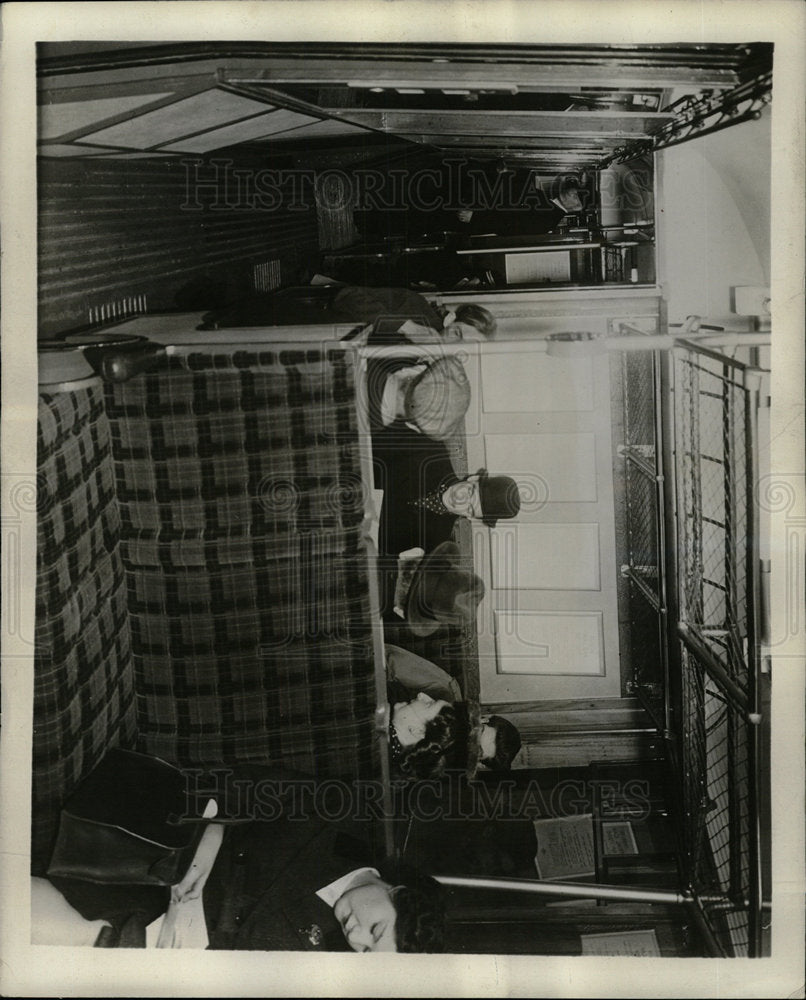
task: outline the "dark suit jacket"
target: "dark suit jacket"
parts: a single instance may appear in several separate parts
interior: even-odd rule
[[[347,286],[339,291],[334,298],[332,310],[338,317],[351,322],[375,323],[376,327],[368,343],[406,343],[406,337],[397,334],[398,327],[408,319],[438,331],[442,329],[442,319],[440,313],[420,294],[403,287],[394,288]]]
[[[451,538],[456,517],[449,514],[437,514],[409,502],[457,479],[445,444],[412,430],[402,421],[397,421],[384,430],[374,433],[372,439],[375,487],[384,490],[379,533],[379,555],[389,557],[392,563],[400,551],[419,545],[427,552]]]
[[[560,208],[552,203],[533,207],[521,207],[509,209],[486,209],[475,211],[469,223],[461,228],[469,235],[479,235],[491,233],[503,236],[517,236],[544,235],[555,230],[566,213]]]
[[[310,816],[306,819],[281,818],[271,822],[257,822],[228,830],[217,860],[204,891],[204,904],[211,949],[221,950],[301,950],[350,951],[331,907],[315,895],[316,891],[356,868],[375,865],[379,852],[371,841],[374,831],[363,842],[364,850],[356,853],[355,840],[346,835],[341,825]],[[321,940],[310,937],[313,929],[321,931]]]

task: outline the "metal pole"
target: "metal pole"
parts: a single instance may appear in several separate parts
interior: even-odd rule
[[[750,576],[745,586],[748,597],[747,618],[748,677],[748,758],[749,772],[748,807],[750,864],[748,953],[750,957],[760,957],[762,947],[762,917],[763,895],[761,876],[761,829],[760,818],[761,800],[760,689],[760,655],[758,629],[761,611],[759,534],[760,528],[759,510],[755,498],[757,467],[758,432],[757,421],[761,380],[760,373],[747,371],[745,375],[746,460],[747,520],[747,572]]]
[[[727,957],[725,950],[713,932],[700,907],[700,903],[698,899],[686,899],[686,908],[693,918],[711,956],[718,957]]]
[[[528,879],[437,875],[433,877],[443,885],[480,889],[523,892],[539,895],[562,897],[602,899],[614,901],[674,904],[680,904],[686,901],[687,897],[681,893],[670,890],[641,889],[625,887],[607,886],[585,883],[549,882]]]
[[[738,708],[744,711],[748,710],[748,695],[732,678],[707,644],[692,630],[684,622],[679,622],[677,628],[678,635],[703,665],[707,674],[712,678]]]
[[[708,350],[698,345],[723,346],[743,346],[766,345],[770,343],[770,333],[727,332],[704,336],[688,334],[685,339],[674,336],[646,334],[614,337],[595,337],[589,340],[564,340],[536,339],[436,342],[427,344],[373,345],[361,347],[366,357],[379,358],[412,357],[422,353],[424,357],[437,357],[475,352],[479,343],[483,343],[483,353],[497,354],[516,353],[545,353],[553,357],[584,359],[601,355],[608,351],[644,351],[667,350],[680,346],[704,353]],[[729,358],[711,351],[710,355],[728,364],[735,363]]]
[[[659,352],[659,380],[660,438],[658,445],[660,452],[659,468],[663,476],[662,490],[663,496],[664,602],[660,623],[666,648],[667,675],[664,696],[664,719],[666,744],[676,778],[674,807],[677,842],[680,849],[680,868],[689,874],[685,856],[686,826],[684,783],[685,777],[680,741],[683,723],[679,710],[682,700],[682,681],[683,671],[680,644],[674,628],[679,619],[678,553],[680,545],[677,500],[676,434],[675,413],[677,390],[675,382],[675,353]]]

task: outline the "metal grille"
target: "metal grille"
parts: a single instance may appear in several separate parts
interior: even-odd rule
[[[687,884],[717,945],[726,956],[758,955],[761,906],[759,881],[760,851],[758,836],[758,706],[753,567],[757,560],[757,531],[748,488],[754,475],[754,394],[746,387],[746,367],[730,359],[693,346],[674,349],[674,459],[676,483],[680,660],[682,675],[681,751],[685,867]]]
[[[749,743],[752,736],[746,713],[729,699],[709,677],[705,667],[691,651],[682,647],[684,721],[683,750],[684,869],[687,886],[691,889],[714,936],[724,954],[732,956],[749,955],[753,864],[751,856]]]
[[[279,259],[275,259],[253,265],[253,286],[255,291],[262,292],[268,292],[279,288],[281,284],[281,263]]]
[[[717,658],[744,691],[748,681],[745,646],[747,631],[747,554],[748,517],[747,488],[746,392],[742,383],[742,367],[697,351],[675,352],[675,433],[678,476],[677,498],[680,541],[680,617]]]
[[[663,638],[661,562],[658,533],[660,518],[660,494],[658,488],[656,434],[656,358],[654,352],[622,353],[622,373],[624,397],[624,443],[622,453],[625,460],[624,479],[626,510],[627,560],[626,573],[629,578],[630,655],[633,689],[659,729],[665,729],[664,694],[665,643]],[[624,325],[621,332],[634,332]]]
[[[629,567],[633,574],[641,579],[651,591],[654,598],[658,601],[658,556],[656,483],[640,467],[628,462],[626,472],[627,517],[629,556]]]
[[[108,299],[88,305],[88,324],[92,326],[103,324],[136,315],[147,313],[147,295],[142,293]]]
[[[629,588],[630,642],[631,661],[633,670],[633,688],[658,729],[664,729],[664,681],[661,627],[657,607],[648,601],[645,592],[631,579]]]
[[[758,764],[759,760],[755,580],[757,522],[751,504],[756,442],[752,380],[744,366],[730,358],[682,342],[668,355],[647,351],[622,353],[624,397],[624,476],[631,667],[634,690],[657,725],[668,734],[678,783],[679,843],[685,889],[694,902],[713,951],[728,956],[759,955],[761,915]],[[677,630],[670,636],[666,618],[676,613]],[[674,536],[667,513],[675,510]],[[673,395],[666,395],[669,377]]]

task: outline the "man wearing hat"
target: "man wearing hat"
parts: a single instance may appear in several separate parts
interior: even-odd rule
[[[418,546],[429,552],[441,543],[450,540],[457,518],[463,517],[480,520],[489,527],[494,527],[498,520],[515,517],[520,510],[520,497],[516,482],[508,476],[490,476],[484,469],[463,478],[456,475],[445,444],[415,431],[402,420],[398,420],[372,437],[375,487],[384,491],[379,530],[379,556],[396,557],[400,552]]]

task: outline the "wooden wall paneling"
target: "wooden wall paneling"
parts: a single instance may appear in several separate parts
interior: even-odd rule
[[[206,297],[218,286],[222,295],[231,297],[251,290],[252,265],[279,258],[284,282],[289,283],[298,269],[317,259],[318,247],[315,204],[312,191],[305,211],[263,211],[235,181],[206,160],[187,168],[178,160],[163,159],[131,162],[42,160],[39,167],[39,291],[40,335],[46,336],[87,324],[89,309],[111,298],[147,294],[150,310],[193,306],[187,295],[194,282]],[[200,190],[196,204],[191,181],[196,175],[202,184],[216,177],[218,184]],[[211,308],[203,300],[197,308]]]
[[[522,748],[514,763],[515,768],[538,768],[588,765],[596,761],[618,761],[655,760],[663,755],[663,743],[644,709],[636,698],[602,698],[485,704],[481,707],[485,713],[505,716],[518,728],[522,739]]]
[[[682,906],[657,904],[613,903],[598,907],[594,901],[575,901],[551,904],[516,905],[500,903],[496,906],[463,904],[453,895],[449,904],[446,950],[465,953],[536,954],[553,955],[582,955],[581,935],[634,930],[654,929],[662,956],[668,957],[700,955],[704,953],[688,927],[688,914]]]

